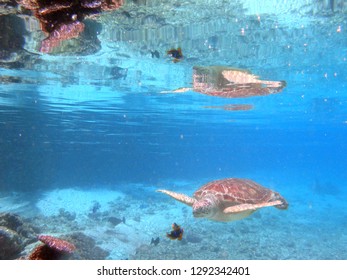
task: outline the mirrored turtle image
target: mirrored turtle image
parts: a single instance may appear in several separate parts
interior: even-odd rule
[[[264,207],[274,206],[279,209],[283,210],[288,208],[288,203],[280,194],[264,187],[248,179],[229,178],[227,179],[215,180],[204,185],[194,193],[193,197],[167,190],[159,190],[157,191],[166,194],[180,202],[192,207],[193,211],[193,216],[197,218],[204,218],[216,221],[225,222],[239,220],[244,218],[250,215],[257,210]]]
[[[171,91],[164,91],[161,93],[177,93],[189,91],[197,92],[208,95],[229,98],[246,97],[267,95],[281,92],[286,86],[286,81],[274,81],[262,80],[257,76],[247,70],[221,66],[193,66],[193,75],[192,88],[186,87],[179,88]]]

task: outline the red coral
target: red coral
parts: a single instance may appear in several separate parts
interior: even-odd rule
[[[57,260],[62,259],[63,254],[50,248],[50,247],[44,244],[41,244],[34,249],[28,257],[27,259],[30,260]]]
[[[68,259],[69,255],[73,253],[76,248],[74,245],[66,241],[52,236],[46,235],[41,235],[37,237],[43,244],[37,246],[26,259],[31,260],[55,260]]]
[[[66,241],[52,236],[46,235],[40,235],[38,238],[39,240],[45,244],[50,248],[59,252],[66,253],[73,253],[73,252],[76,248],[74,245]]]
[[[80,33],[84,30],[85,25],[82,22],[77,21],[67,24],[62,24],[57,27],[47,38],[43,40],[41,46],[40,51],[44,53],[48,53],[52,51],[54,47],[55,47],[59,45],[61,41],[69,39],[78,37]]]
[[[32,10],[37,9],[39,8],[39,4],[37,0],[16,0],[18,3],[27,9],[28,9]]]
[[[107,11],[114,10],[119,8],[124,4],[124,0],[104,0],[103,2],[102,0],[101,8],[103,11]]]
[[[81,22],[87,17],[91,17],[96,15],[103,11],[108,11],[118,9],[124,4],[124,0],[51,0],[47,1],[39,0],[15,0],[21,5],[32,12],[35,17],[40,21],[41,29],[49,35],[42,43],[40,51],[46,53],[50,52],[62,42],[62,41],[78,37],[80,33],[84,30],[84,24]]]

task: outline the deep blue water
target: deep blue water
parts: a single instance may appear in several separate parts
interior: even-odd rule
[[[3,190],[12,189],[26,190],[39,187],[45,188],[61,184],[112,184],[124,181],[147,182],[156,183],[164,178],[192,179],[203,177],[224,177],[265,173],[271,177],[286,177],[288,173],[297,180],[306,179],[338,180],[338,186],[342,187],[347,175],[345,171],[347,148],[346,142],[347,128],[345,121],[346,113],[346,103],[343,98],[331,97],[318,91],[307,90],[300,87],[294,88],[295,80],[288,80],[288,88],[278,95],[234,100],[228,100],[205,96],[190,92],[185,95],[161,95],[157,93],[124,93],[122,104],[111,104],[120,97],[108,89],[95,93],[101,98],[105,93],[108,100],[99,101],[73,102],[67,105],[67,110],[53,108],[57,106],[64,107],[62,103],[53,103],[40,96],[40,92],[26,91],[18,93],[6,92],[2,94],[4,100],[13,100],[21,105],[2,106],[1,128],[1,177]],[[210,104],[254,104],[254,109],[250,111],[232,111],[204,108]],[[76,95],[67,88],[58,87],[54,90],[64,96]],[[308,105],[301,105],[298,95],[305,91],[305,98],[311,99]],[[87,86],[79,85],[81,91]],[[324,97],[316,98],[321,93]]]
[[[331,7],[312,3],[312,9],[297,15],[293,7],[285,7],[277,13],[262,11],[260,21],[250,8],[241,9],[234,18],[230,18],[230,3],[224,15],[211,9],[206,17],[191,18],[178,16],[162,25],[157,21],[155,26],[139,25],[129,29],[113,22],[109,14],[99,20],[103,27],[100,37],[102,48],[97,53],[86,55],[66,53],[41,55],[30,44],[22,45],[26,55],[24,63],[13,64],[1,62],[0,107],[0,193],[27,192],[71,186],[86,188],[102,185],[115,186],[132,183],[156,186],[170,181],[170,187],[180,180],[200,182],[229,177],[250,178],[279,190],[295,207],[311,200],[301,188],[309,188],[313,199],[322,198],[333,209],[336,200],[340,201],[336,226],[343,231],[347,225],[340,220],[347,216],[347,170],[347,18],[345,8],[337,5],[332,13]],[[246,69],[266,80],[286,81],[287,85],[282,92],[265,96],[241,98],[223,98],[205,95],[194,91],[177,94],[163,94],[162,91],[191,86],[193,68],[197,65],[219,65]],[[164,53],[170,48],[181,46],[185,59],[175,64]],[[251,110],[227,111],[217,107],[230,104],[246,104],[254,106]],[[158,12],[152,6],[141,2],[151,16]],[[190,4],[183,10],[193,14],[194,4]],[[149,55],[156,48],[160,54],[159,58]],[[123,9],[135,10],[130,1]],[[346,258],[341,253],[327,258]],[[165,8],[171,5],[165,2],[162,7],[165,19]],[[202,6],[200,13],[207,13],[208,7]],[[323,224],[327,213],[325,208],[322,218]],[[123,18],[116,10],[112,15]],[[345,243],[347,238],[345,234],[341,238]],[[246,30],[244,35],[239,32],[242,28]],[[159,36],[155,30],[164,33]]]

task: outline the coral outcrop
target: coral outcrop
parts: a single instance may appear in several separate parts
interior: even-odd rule
[[[85,18],[94,16],[103,11],[108,11],[117,9],[123,5],[124,0],[77,0],[73,1],[69,0],[16,0],[20,5],[26,9],[31,11],[36,18],[40,21],[41,28],[48,36],[43,40],[40,51],[44,53],[49,53],[63,41],[78,37],[85,30],[85,24],[82,22]]]
[[[66,241],[52,236],[46,235],[40,235],[38,238],[38,239],[49,247],[57,251],[64,253],[73,253],[73,252],[76,248],[74,245]]]
[[[17,215],[9,213],[0,213],[0,259],[5,260],[18,258],[25,247],[27,245],[35,240],[35,231],[29,224],[25,222]]]
[[[44,243],[37,246],[28,257],[29,260],[52,260],[67,259],[75,251],[76,247],[71,243],[62,239],[48,235],[39,235],[37,239]]]

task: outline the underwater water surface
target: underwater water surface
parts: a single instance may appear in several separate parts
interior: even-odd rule
[[[74,241],[78,251],[71,258],[104,259],[347,259],[347,70],[347,11],[345,1],[263,1],[262,5],[255,1],[151,1],[126,1],[119,9],[103,12],[97,17],[83,19],[86,28],[79,37],[64,41],[49,53],[40,52],[40,45],[45,36],[35,16],[1,12],[0,21],[5,31],[7,43],[1,43],[0,82],[0,235],[7,225],[5,214],[18,215],[28,232],[27,237],[21,234],[17,225],[11,238],[22,238],[22,247],[0,253],[2,259],[27,256],[37,243],[34,234],[48,234]],[[191,208],[155,191],[166,189],[192,196],[199,187],[211,181],[225,178],[247,178],[281,194],[289,203],[288,209],[282,211],[272,207],[261,209],[243,220],[224,223],[193,217]],[[172,240],[166,237],[174,222],[184,228],[183,240]],[[235,85],[233,73],[237,76],[253,73],[252,82]],[[237,96],[217,96],[234,86],[242,92]],[[183,57],[176,59],[166,52],[180,48]],[[281,83],[271,92],[262,92],[271,86],[263,82]],[[216,76],[225,78],[222,86]],[[21,38],[15,45],[12,37]],[[255,80],[262,80],[260,87]]]

